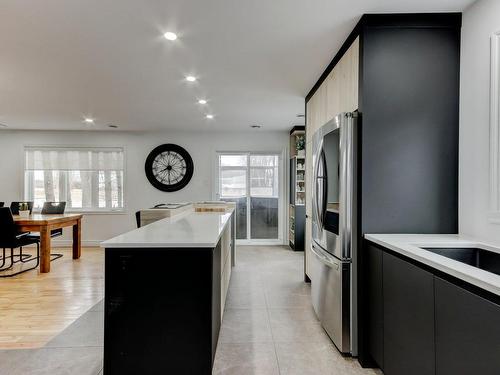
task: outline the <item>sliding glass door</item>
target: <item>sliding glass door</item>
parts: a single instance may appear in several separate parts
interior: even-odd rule
[[[280,189],[280,177],[281,171],[279,154],[229,153],[219,153],[218,158],[218,179],[217,183],[218,199],[236,202],[237,227],[236,236],[238,240],[257,241],[279,241],[281,232],[280,214],[281,210]]]

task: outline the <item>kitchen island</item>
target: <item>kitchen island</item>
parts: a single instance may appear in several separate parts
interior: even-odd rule
[[[196,206],[177,215],[162,219],[104,242],[100,245],[105,248],[105,323],[104,346],[104,374],[211,374],[212,367],[231,273],[231,254],[234,247],[234,207],[229,205],[221,212],[204,212]]]

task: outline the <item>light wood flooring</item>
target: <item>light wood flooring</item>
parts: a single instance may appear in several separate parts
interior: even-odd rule
[[[103,298],[104,294],[104,251],[99,248],[82,248],[82,255],[80,259],[73,261],[70,248],[53,248],[51,252],[64,254],[63,258],[54,261],[51,265],[51,272],[47,274],[40,274],[38,269],[10,278],[0,278],[0,349],[38,348],[43,346],[51,339],[57,335]]]

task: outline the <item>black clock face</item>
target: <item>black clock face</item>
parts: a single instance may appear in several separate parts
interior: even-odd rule
[[[194,167],[192,159],[188,152],[183,148],[174,144],[165,144],[155,148],[148,156],[146,160],[145,167],[146,176],[152,185],[158,189],[164,191],[171,192],[179,190],[185,187],[189,182],[193,174]]]

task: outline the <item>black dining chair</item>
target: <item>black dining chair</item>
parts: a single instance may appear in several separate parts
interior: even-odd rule
[[[28,206],[30,216],[32,214],[34,202],[32,201],[20,201],[18,202],[11,202],[10,208],[12,215],[19,215],[19,211],[20,205],[26,203]]]
[[[46,215],[60,215],[65,213],[66,202],[45,202],[41,210],[41,214]],[[51,238],[62,236],[63,232],[62,228],[51,230]],[[53,261],[62,257],[63,257],[63,254],[57,253],[50,253],[51,261]],[[31,238],[38,239],[40,242],[40,235],[30,235]]]
[[[28,205],[28,208],[30,212],[30,214],[32,214],[34,202],[32,201],[20,201],[18,202],[11,202],[10,208],[11,210],[12,215],[19,215],[19,210],[20,204],[25,203],[29,204]]]
[[[41,213],[41,214],[45,215],[56,214],[64,214],[65,210],[66,202],[45,202],[42,208]],[[62,228],[58,229],[55,229],[51,231],[51,237],[55,237],[60,236],[64,233],[63,232]]]
[[[39,264],[39,260],[40,256],[39,251],[39,239],[34,238],[27,233],[20,233],[14,221],[12,213],[9,207],[0,207],[0,246],[3,250],[2,257],[0,260],[0,277],[2,278],[14,276],[37,268]],[[32,267],[16,272],[3,275],[3,272],[12,269],[15,263],[27,263],[32,261],[36,261],[36,264]],[[35,258],[22,253],[23,246],[31,245],[36,243],[37,251],[37,255]],[[14,249],[20,248],[19,254],[14,254]],[[10,256],[6,256],[6,249],[10,249]],[[19,257],[19,260],[15,260],[15,257]],[[10,259],[10,263],[6,261]]]

